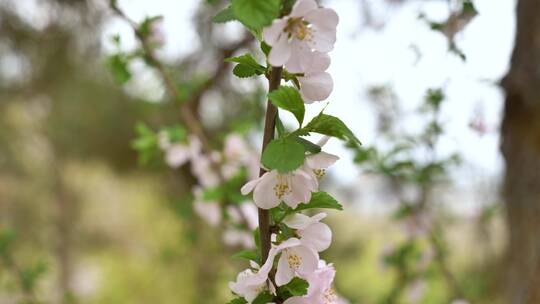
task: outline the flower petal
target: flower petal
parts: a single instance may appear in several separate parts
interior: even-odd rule
[[[287,24],[288,18],[281,18],[283,19],[278,19],[274,20],[272,24],[269,26],[263,29],[263,33],[262,33],[264,41],[268,44],[268,45],[273,46],[277,43],[280,37],[283,33],[284,29]]]
[[[333,80],[329,73],[324,72],[322,73],[311,74],[304,77],[299,77],[298,79],[301,85],[301,89],[300,91],[305,102],[307,103],[311,103],[314,101],[321,101],[327,99],[331,93],[333,89]]]
[[[314,272],[318,267],[319,261],[319,257],[317,252],[310,248],[303,246],[297,246],[292,249],[301,259],[301,263],[297,270],[300,275],[308,275]]]
[[[305,229],[297,232],[301,239],[302,243],[306,246],[311,248],[319,252],[323,251],[329,248],[332,241],[332,232],[330,228],[326,224],[318,222],[311,225]]]
[[[330,137],[331,136],[324,135],[316,144],[321,147],[322,147],[329,141]]]
[[[303,214],[297,213],[295,213],[295,214],[287,216],[283,221],[284,224],[293,229],[304,229],[313,223],[310,217]]]
[[[328,8],[318,8],[311,11],[303,18],[312,24],[318,31],[323,31],[323,30],[336,32],[336,29],[339,22],[339,17],[336,12],[332,9]]]
[[[280,204],[280,199],[276,195],[274,189],[276,185],[277,181],[277,174],[274,170],[266,173],[261,177],[260,182],[256,185],[254,190],[253,197],[254,202],[259,208],[266,209],[270,209],[275,207]]]
[[[331,60],[330,56],[326,53],[319,52],[317,51],[313,51],[310,57],[311,59],[311,64],[307,67],[305,69],[305,73],[309,74],[322,72],[326,71],[329,67],[331,62]]]
[[[240,190],[242,195],[246,195],[252,192],[257,185],[258,185],[261,180],[261,177],[250,181],[243,186]]]
[[[172,144],[166,151],[166,157],[165,155],[166,162],[169,166],[173,168],[177,168],[181,166],[187,162],[189,160],[190,156],[190,152],[189,147],[186,146],[181,144]]]
[[[289,59],[291,55],[291,46],[289,43],[287,35],[281,35],[278,40],[274,45],[269,54],[268,58],[268,62],[273,66],[281,66],[285,64]]]
[[[293,38],[291,42],[291,53],[290,57],[285,66],[288,72],[295,73],[306,73],[313,63],[314,58],[313,53],[305,42]]]
[[[291,17],[302,17],[311,12],[317,9],[318,7],[317,3],[313,0],[299,0],[294,5],[290,14]]]
[[[294,272],[292,268],[290,266],[288,260],[288,256],[287,252],[283,252],[279,260],[278,259],[277,270],[275,277],[275,282],[278,287],[286,284],[291,281],[294,276]]]
[[[329,167],[335,163],[340,158],[337,156],[329,153],[323,152],[319,152],[319,153],[311,155],[306,158],[306,162],[309,167],[313,169],[325,169]]]

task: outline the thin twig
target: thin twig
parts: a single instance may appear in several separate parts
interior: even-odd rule
[[[259,227],[261,247],[261,256],[263,262],[267,259],[271,244],[270,219],[269,211],[264,209],[258,208],[259,222]],[[267,102],[262,150],[262,152],[274,137],[277,112],[277,109],[269,99]],[[283,69],[280,67],[276,67],[271,70],[269,77],[269,91],[273,91],[279,87]],[[259,176],[261,176],[267,171],[261,167]]]

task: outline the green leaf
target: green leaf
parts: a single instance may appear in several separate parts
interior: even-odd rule
[[[343,210],[343,206],[327,193],[322,191],[320,192],[316,192],[312,193],[312,196],[310,202],[306,204],[304,203],[299,205],[294,211],[296,212],[308,209],[319,208],[334,209],[339,210]]]
[[[237,20],[235,16],[233,11],[232,6],[229,5],[229,6],[222,10],[213,17],[212,20],[215,23],[223,23],[231,21]]]
[[[231,57],[224,59],[224,61],[242,64],[252,68],[253,69],[259,74],[262,74],[266,72],[266,68],[262,65],[261,65],[255,60],[251,54],[248,53],[243,55],[235,57]]]
[[[283,123],[279,117],[279,115],[277,115],[276,118],[276,129],[278,133],[278,137],[280,138],[284,136],[286,134],[286,130],[283,124]]]
[[[234,254],[232,257],[234,258],[251,260],[254,261],[259,262],[259,256],[257,252],[253,250],[244,250]]]
[[[243,298],[236,298],[232,300],[227,303],[228,304],[247,304],[248,302]]]
[[[238,64],[234,67],[233,72],[233,74],[238,77],[241,78],[246,78],[255,76],[259,75],[256,70],[249,66],[242,64]]]
[[[257,296],[253,301],[252,304],[264,304],[268,303],[273,302],[273,296],[267,291],[265,291]]]
[[[301,296],[306,295],[308,290],[309,284],[307,281],[297,277],[294,277],[289,283],[279,288],[282,292],[279,293],[283,293],[283,291],[287,291],[291,296]]]
[[[158,139],[156,134],[145,124],[139,121],[136,125],[136,129],[137,137],[133,140],[131,144],[132,148],[136,150],[139,154],[139,162],[142,164],[146,164],[150,162],[154,156],[156,156],[159,150],[158,145]]]
[[[253,231],[253,236],[257,249],[260,249],[261,242],[260,241],[260,232],[258,228],[255,228]]]
[[[243,78],[250,77],[263,74],[266,72],[266,67],[263,66],[257,63],[257,61],[253,58],[251,54],[245,54],[241,56],[226,58],[225,61],[230,62],[238,63],[233,70],[233,73],[238,77]]]
[[[248,28],[255,31],[260,31],[262,28],[271,24],[273,20],[279,16],[280,6],[280,0],[232,0],[232,9],[236,18]]]
[[[167,135],[168,139],[172,142],[184,142],[187,137],[187,132],[185,128],[181,125],[178,124],[173,126],[162,129]]]
[[[292,87],[288,86],[280,86],[279,88],[269,93],[268,97],[274,105],[290,112],[295,116],[300,125],[302,125],[304,119],[305,111],[305,106],[300,94],[298,90]]]
[[[314,154],[321,152],[321,148],[320,146],[305,139],[300,137],[294,137],[295,140],[304,146],[304,148],[306,151],[311,153]]]
[[[7,253],[8,249],[13,242],[15,238],[15,232],[11,230],[7,229],[2,229],[4,230],[0,230],[0,255]]]
[[[266,56],[268,56],[270,52],[271,48],[272,47],[265,42],[263,40],[260,44],[261,49]]]
[[[321,113],[311,120],[304,128],[300,129],[297,133],[300,135],[307,135],[311,132],[322,134],[335,137],[349,142],[357,145],[361,145],[361,142],[345,124],[345,123],[338,118],[337,117]]]
[[[124,84],[131,79],[132,75],[128,68],[129,60],[125,54],[119,53],[120,54],[115,54],[108,57],[106,63],[107,66],[111,72],[115,80],[120,84]]]
[[[305,155],[305,150],[302,144],[299,143],[292,139],[285,137],[271,141],[265,149],[262,155],[262,164],[269,169],[275,169],[282,173],[290,172],[300,167],[304,163]]]

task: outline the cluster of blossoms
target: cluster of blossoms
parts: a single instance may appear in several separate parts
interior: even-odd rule
[[[168,132],[163,131],[159,133],[159,146],[164,153],[165,162],[172,168],[178,168],[190,162],[191,172],[197,179],[197,185],[193,186],[192,193],[194,198],[193,207],[194,212],[213,227],[222,224],[226,224],[222,237],[225,244],[232,246],[240,246],[246,248],[254,248],[255,244],[253,240],[251,231],[257,228],[257,209],[251,201],[245,200],[225,204],[217,198],[205,198],[205,191],[218,188],[224,183],[237,177],[252,179],[257,176],[259,172],[258,157],[240,134],[232,133],[225,138],[223,152],[215,151],[209,154],[203,153],[201,144],[198,138],[194,136],[189,136],[182,142],[173,142]],[[227,223],[222,219],[228,218]]]
[[[336,29],[339,19],[335,11],[327,8],[320,8],[314,0],[300,0],[294,6],[289,15],[274,21],[270,27],[264,29],[263,38],[272,48],[268,56],[268,62],[273,66],[284,66],[287,71],[296,75],[304,102],[310,103],[327,99],[332,91],[333,87],[333,81],[330,75],[326,71],[330,65],[330,58],[327,53],[333,49],[336,38]]]
[[[248,182],[240,189],[243,196],[253,192],[253,202],[262,210],[280,210],[284,212],[283,218],[272,217],[271,248],[265,261],[250,261],[250,267],[237,275],[236,281],[229,284],[231,290],[242,299],[240,303],[252,303],[265,294],[276,300],[267,301],[289,304],[329,304],[346,303],[336,293],[333,288],[335,273],[333,265],[319,258],[319,254],[330,246],[332,239],[332,233],[328,225],[321,222],[328,214],[320,213],[313,216],[308,216],[297,211],[300,204],[309,204],[313,196],[319,189],[319,181],[325,174],[326,169],[336,162],[340,157],[319,150],[318,152],[306,152],[303,163],[298,168],[288,171],[266,168],[263,175]],[[263,40],[272,47],[267,56],[268,63],[274,67],[284,67],[284,80],[293,80],[304,103],[308,104],[328,98],[333,88],[332,78],[326,71],[330,64],[330,58],[327,53],[333,49],[336,38],[337,14],[333,10],[319,7],[314,0],[298,0],[292,8],[290,14],[274,21],[271,25],[263,29]],[[308,289],[298,293],[291,292],[283,294],[280,287],[285,286],[295,280],[305,281]],[[325,136],[317,144],[320,148],[328,141],[329,137]]]

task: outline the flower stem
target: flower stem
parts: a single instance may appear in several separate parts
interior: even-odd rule
[[[259,208],[258,213],[259,226],[261,250],[261,256],[263,263],[267,259],[271,244],[270,217],[269,210],[266,210]],[[269,99],[268,101],[266,110],[264,132],[261,154],[274,137],[275,133],[276,118],[278,111]],[[280,84],[283,70],[282,67],[273,67],[268,77],[269,81],[269,92],[270,92],[278,88]],[[267,171],[261,168],[259,176],[261,176]]]

